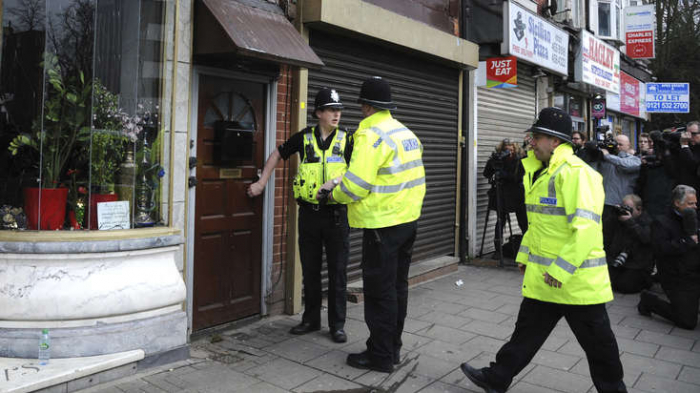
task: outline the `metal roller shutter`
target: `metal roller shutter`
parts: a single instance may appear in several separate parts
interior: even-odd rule
[[[536,108],[535,81],[531,76],[531,68],[518,62],[518,88],[497,89],[482,87],[477,87],[477,129],[478,135],[477,162],[477,236],[476,253],[477,257],[480,248],[487,212],[490,215],[483,248],[484,255],[494,251],[494,234],[496,222],[496,211],[488,211],[488,198],[487,193],[490,188],[488,181],[482,174],[488,159],[496,147],[504,138],[508,138],[517,143],[522,143],[524,136],[523,132],[531,126],[536,116]],[[515,215],[511,213],[511,222],[514,233],[520,233]],[[505,223],[504,238],[509,234],[507,225]]]
[[[369,76],[379,75],[386,79],[392,86],[393,100],[399,108],[392,112],[393,116],[410,128],[420,139],[424,146],[424,163],[426,171],[427,193],[419,222],[418,234],[414,249],[414,262],[435,257],[454,254],[455,233],[457,157],[459,70],[370,43],[312,30],[310,37],[310,45],[326,65],[322,70],[309,70],[308,94],[309,100],[308,122],[312,125],[313,98],[320,87],[328,86],[337,90],[345,107],[340,125],[354,131],[362,117],[357,100],[362,82]],[[348,282],[360,278],[361,244],[362,231],[353,229],[350,238],[350,260],[348,268]]]

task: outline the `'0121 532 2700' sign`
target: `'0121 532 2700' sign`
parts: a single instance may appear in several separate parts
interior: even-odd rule
[[[646,83],[646,108],[647,112],[660,113],[689,113],[689,83]]]

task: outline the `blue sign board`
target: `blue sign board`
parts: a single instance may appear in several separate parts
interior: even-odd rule
[[[689,83],[646,83],[646,111],[652,113],[689,113]]]

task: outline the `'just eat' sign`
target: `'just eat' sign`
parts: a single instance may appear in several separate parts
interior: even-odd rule
[[[510,88],[517,87],[517,60],[515,56],[509,56],[511,57],[488,58],[486,62],[487,67],[486,71],[487,81],[486,87],[491,88]]]

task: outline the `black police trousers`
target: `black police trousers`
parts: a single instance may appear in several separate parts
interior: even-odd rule
[[[300,204],[298,226],[299,230],[298,239],[303,278],[305,309],[303,316],[303,321],[316,326],[320,326],[321,318],[322,290],[321,274],[323,250],[325,249],[329,278],[328,301],[328,324],[331,332],[344,328],[346,316],[346,303],[347,269],[349,250],[349,230],[346,207],[342,205],[334,205],[324,206],[305,204]]]
[[[362,266],[364,304],[364,315],[370,334],[366,342],[368,355],[373,363],[383,366],[392,366],[395,357],[398,361],[402,344],[401,337],[407,312],[408,284],[408,275],[417,228],[417,221],[389,227],[373,229],[364,229],[363,236]]]
[[[514,332],[510,340],[499,351],[496,356],[496,362],[492,362],[488,368],[484,369],[484,373],[492,385],[505,391],[509,386],[516,375],[525,368],[543,344],[560,319],[564,317],[586,354],[593,382],[599,393],[627,392],[623,379],[623,370],[615,337],[610,326],[605,304],[589,305],[569,305],[544,302],[525,297],[521,304]]]

